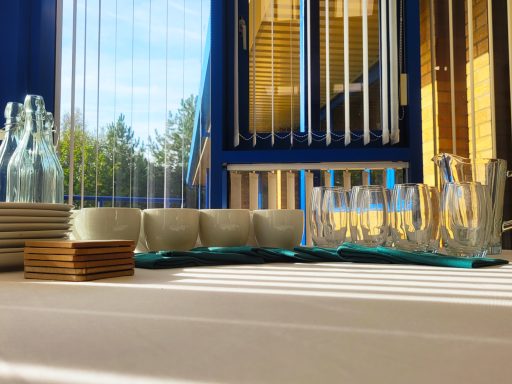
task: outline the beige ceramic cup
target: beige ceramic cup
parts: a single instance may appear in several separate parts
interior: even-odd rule
[[[149,251],[172,250],[177,250],[184,251],[189,250],[196,245],[199,229],[199,211],[195,209],[181,208],[163,208],[161,209],[147,209],[143,211],[143,228],[147,247]]]
[[[74,220],[74,229],[81,240],[132,240],[136,244],[139,238],[141,218],[141,211],[137,208],[123,208],[102,207],[98,208],[83,208]]]
[[[304,214],[302,210],[291,210],[285,209],[281,210],[275,209],[269,210],[255,210],[253,213],[253,222],[255,238],[259,246],[264,247],[274,247],[287,249],[291,249],[300,245],[304,228]]]
[[[199,235],[203,246],[208,247],[215,247],[242,246],[246,245],[250,228],[250,217],[249,210],[243,209],[208,209],[200,211],[200,224]]]

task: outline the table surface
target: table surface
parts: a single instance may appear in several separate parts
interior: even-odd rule
[[[266,383],[509,383],[512,379],[508,365],[512,356],[512,265],[472,270],[414,266],[336,263],[284,264],[191,268],[168,270],[136,270],[135,276],[82,283],[24,280],[21,272],[0,272],[0,383],[160,383],[183,382]]]

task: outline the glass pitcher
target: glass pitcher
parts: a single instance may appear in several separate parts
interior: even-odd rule
[[[44,135],[43,120],[45,116],[45,110],[44,101],[41,96],[33,95],[27,95],[24,102],[25,120],[24,128],[22,137],[17,147],[12,156],[7,169],[7,185],[6,200],[10,202],[52,202],[52,193],[56,170],[50,166],[49,150]]]
[[[500,159],[481,159],[477,158],[474,162],[470,159],[447,153],[440,153],[431,160],[438,166],[442,184],[450,182],[479,182],[487,187],[491,202],[492,216],[491,240],[488,253],[492,255],[500,254],[502,249],[501,240],[501,236],[502,232],[512,229],[512,220],[503,222],[503,212],[504,198],[506,179],[511,176],[507,171],[507,164],[506,160]]]
[[[5,135],[0,148],[0,201],[6,201],[6,196],[7,170],[8,164],[17,146],[19,137],[19,132],[23,127],[24,112],[23,105],[19,103],[9,102],[6,106],[4,113],[5,119],[6,121],[4,131],[5,129]]]

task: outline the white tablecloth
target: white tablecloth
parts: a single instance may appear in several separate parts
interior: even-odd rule
[[[158,383],[183,382],[280,383],[512,383],[510,364],[512,356],[512,266],[470,270],[412,266],[323,263],[319,264],[277,264],[161,270],[136,270],[136,276],[81,283],[24,280],[21,272],[0,273],[0,383]]]

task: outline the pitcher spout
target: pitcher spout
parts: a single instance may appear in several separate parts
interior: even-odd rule
[[[460,156],[448,153],[439,153],[432,158],[432,160],[439,170],[440,175],[443,183],[453,182],[470,181],[468,178],[472,179],[471,178],[472,173],[471,166],[471,160]]]

